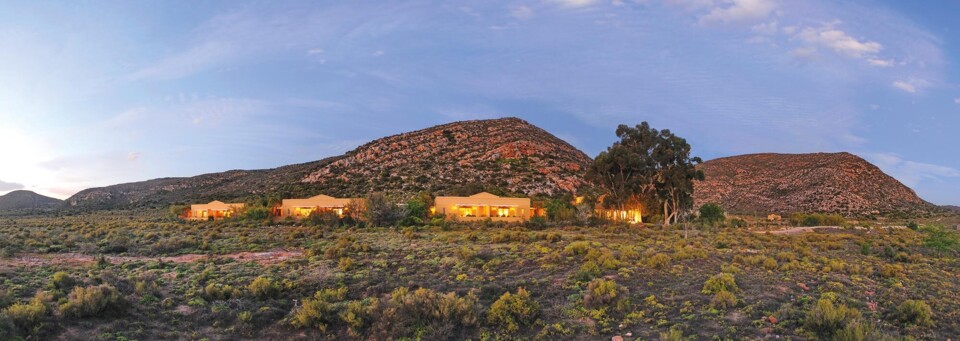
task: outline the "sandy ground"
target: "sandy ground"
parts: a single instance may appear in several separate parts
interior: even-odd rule
[[[302,250],[275,249],[267,252],[242,252],[218,255],[190,254],[166,257],[126,256],[106,256],[107,261],[115,264],[133,261],[145,261],[161,259],[165,262],[180,263],[187,263],[216,258],[229,258],[241,261],[255,261],[262,265],[274,264],[288,259],[300,257],[304,254]],[[96,256],[76,253],[56,253],[52,254],[19,254],[12,257],[0,260],[0,266],[7,267],[29,267],[55,265],[76,266],[83,266],[88,265],[96,261]]]

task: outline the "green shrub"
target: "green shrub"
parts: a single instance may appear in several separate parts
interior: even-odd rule
[[[126,305],[125,301],[118,291],[112,286],[105,284],[97,286],[77,287],[68,295],[68,301],[60,306],[60,312],[64,315],[80,318],[97,316],[103,313],[114,313],[122,311]]]
[[[52,295],[46,292],[38,291],[29,303],[15,303],[4,310],[4,313],[11,319],[15,326],[24,331],[30,332],[36,327],[40,325],[49,313],[47,306],[52,300]]]
[[[620,287],[614,280],[600,279],[595,279],[588,284],[586,292],[584,296],[584,305],[591,308],[607,306],[619,302],[623,299],[625,288]]]
[[[564,253],[570,255],[586,255],[591,248],[590,243],[586,241],[573,241],[567,245],[564,249]]]
[[[906,324],[910,324],[923,327],[929,327],[933,326],[932,313],[932,309],[925,301],[917,300],[907,300],[897,307],[896,311],[896,315],[899,321]]]
[[[601,270],[597,264],[593,261],[585,261],[579,268],[575,276],[577,280],[584,281],[588,281],[599,276],[601,274]]]
[[[62,271],[58,271],[52,275],[52,284],[56,289],[65,290],[73,286],[74,282],[73,278],[67,273]]]
[[[329,324],[335,322],[336,313],[334,309],[334,303],[327,300],[335,298],[318,291],[313,298],[309,298],[302,300],[300,306],[295,308],[290,319],[290,324],[297,328],[315,328],[321,331],[326,331]]]
[[[279,285],[269,277],[260,276],[255,279],[247,286],[247,290],[254,296],[260,298],[269,298],[275,296],[279,291]]]
[[[829,339],[855,321],[859,321],[862,318],[860,312],[843,304],[835,305],[835,298],[828,296],[819,299],[811,310],[807,312],[804,322],[805,328],[813,332],[822,339]]]
[[[506,292],[496,301],[491,306],[487,316],[487,321],[492,324],[506,326],[506,330],[510,332],[516,332],[519,328],[531,325],[539,315],[540,311],[539,303],[531,299],[529,293],[522,287],[517,289],[516,295]]]
[[[203,291],[205,298],[212,301],[215,300],[226,300],[237,296],[238,292],[235,288],[231,286],[218,283],[210,283],[204,287],[204,291]]]
[[[675,325],[671,327],[668,331],[659,333],[659,341],[683,341],[687,340],[681,328]]]
[[[702,293],[707,294],[715,294],[722,291],[735,292],[740,291],[735,281],[734,275],[729,273],[720,273],[713,276],[706,281],[702,289]]]
[[[725,221],[725,213],[723,209],[717,204],[712,203],[708,203],[701,206],[699,210],[700,218],[704,223],[710,226],[714,226],[719,223]]]
[[[711,306],[717,309],[727,309],[735,307],[737,303],[737,299],[736,295],[730,292],[725,290],[721,290],[715,294],[711,301]]]
[[[658,253],[647,259],[647,265],[652,268],[656,268],[657,269],[662,268],[668,265],[670,261],[670,257],[665,254]]]

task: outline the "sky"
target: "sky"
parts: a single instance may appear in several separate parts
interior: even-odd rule
[[[326,2],[312,1],[0,1],[0,194],[21,188],[63,199],[85,188],[163,177],[188,176],[234,169],[270,168],[342,154],[372,139],[459,120],[517,116],[543,128],[594,157],[614,141],[616,125],[645,122],[687,138],[695,154],[705,159],[759,152],[801,153],[846,151],[862,156],[936,204],[960,204],[960,67],[960,1],[713,0],[371,1]]]

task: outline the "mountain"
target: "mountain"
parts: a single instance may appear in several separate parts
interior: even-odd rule
[[[960,206],[950,205],[945,205],[941,207],[951,212],[957,213],[960,214]]]
[[[236,170],[184,178],[167,178],[88,189],[80,192],[65,201],[69,207],[81,209],[103,209],[150,206],[159,207],[173,203],[206,202],[212,200],[240,200],[261,196],[288,197],[306,197],[321,193],[341,197],[362,196],[375,191],[401,196],[427,190],[440,194],[454,191],[459,187],[481,184],[500,187],[505,191],[529,195],[550,194],[573,190],[586,184],[582,176],[591,159],[576,148],[545,131],[517,117],[456,122],[374,140],[342,155],[317,161],[265,170]]]
[[[701,164],[706,180],[695,185],[695,207],[708,203],[718,203],[728,211],[736,213],[772,213],[817,212],[856,215],[903,213],[922,213],[940,211],[937,207],[919,198],[914,191],[858,156],[848,153],[777,154],[766,153],[736,156],[716,159]]]
[[[6,195],[0,196],[0,211],[13,210],[40,209],[55,208],[61,205],[62,201],[57,199],[41,195],[31,191],[21,190],[17,190],[7,193]]]
[[[498,119],[457,122],[379,139],[366,144],[348,153],[343,157],[310,174],[303,181],[309,183],[321,183],[335,193],[361,194],[375,191],[403,193],[414,193],[421,190],[430,190],[441,193],[457,186],[472,184],[494,185],[508,191],[529,195],[571,192],[586,184],[582,176],[592,159],[566,142],[537,127],[517,118]]]

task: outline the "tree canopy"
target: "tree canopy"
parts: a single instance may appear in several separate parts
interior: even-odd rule
[[[690,146],[685,139],[675,135],[670,131],[653,129],[646,121],[633,127],[619,125],[615,133],[620,139],[597,156],[587,173],[587,178],[604,191],[603,206],[623,210],[627,207],[640,204],[646,198],[655,198],[662,209],[664,224],[668,225],[679,220],[681,212],[692,208],[693,181],[702,180],[704,176],[695,166],[703,161],[698,157],[690,157]]]

